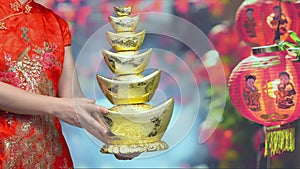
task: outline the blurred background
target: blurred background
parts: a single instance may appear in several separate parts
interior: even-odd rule
[[[77,61],[82,59],[86,53],[81,53],[82,49],[86,49],[91,45],[99,45],[97,58],[102,58],[101,48],[108,44],[104,35],[95,41],[91,40],[103,32],[103,27],[107,29],[108,25],[108,16],[115,15],[112,6],[129,5],[134,5],[133,14],[144,13],[141,22],[147,31],[151,27],[157,27],[161,25],[147,25],[147,15],[152,15],[148,12],[164,13],[180,17],[193,24],[208,38],[198,46],[205,45],[209,48],[202,53],[197,53],[188,46],[174,38],[155,34],[147,34],[142,49],[153,48],[157,49],[151,59],[149,66],[158,68],[166,66],[171,68],[164,72],[157,93],[153,98],[160,101],[169,97],[174,97],[176,101],[174,113],[169,128],[187,119],[184,123],[190,123],[185,133],[177,132],[182,136],[170,135],[164,137],[166,142],[170,143],[170,149],[162,152],[144,155],[130,161],[120,161],[115,159],[113,155],[100,154],[102,144],[82,130],[63,123],[63,131],[69,145],[75,168],[202,168],[255,168],[260,145],[262,126],[247,120],[236,112],[230,101],[222,79],[227,80],[230,73],[241,60],[251,55],[251,47],[241,40],[235,28],[235,19],[236,11],[244,0],[118,0],[35,0],[51,9],[68,21],[73,37],[72,42],[74,58]],[[97,99],[98,103],[106,107],[112,106],[104,96],[95,82],[94,74],[76,62],[79,66],[79,78],[84,91],[87,96]],[[300,165],[296,158],[299,153],[299,147],[296,151],[271,158],[271,167],[282,168],[294,168]],[[193,84],[197,88],[191,88],[188,93],[181,93],[181,88],[189,88],[189,81],[180,84],[177,79],[192,74]],[[111,76],[110,71],[103,62],[89,66],[100,74]],[[172,24],[172,20],[167,20],[166,23],[172,25],[180,34],[191,36],[187,30],[180,26]],[[211,129],[204,122],[210,114],[219,123]],[[187,96],[193,92],[199,93],[199,103],[193,103],[193,98]],[[261,168],[266,166],[266,159],[262,157],[260,164]],[[212,102],[212,93],[220,97]],[[224,103],[225,107],[213,107]],[[216,65],[220,59],[222,64]],[[170,71],[176,72],[173,76]],[[204,138],[201,136],[209,136]]]

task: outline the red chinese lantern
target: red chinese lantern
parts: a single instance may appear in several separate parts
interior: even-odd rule
[[[292,62],[293,58],[288,55],[286,50],[280,50],[277,45],[258,47],[252,49],[253,55],[241,61],[232,72],[229,79],[229,92],[232,103],[241,115],[250,120],[263,125],[266,126],[265,155],[271,155],[279,154],[285,151],[293,151],[295,147],[294,132],[294,127],[290,123],[298,119],[300,110],[300,102],[298,101],[300,98],[300,80],[299,76],[300,71],[299,62]]]
[[[208,35],[209,39],[212,43],[221,56],[228,55],[232,55],[236,50],[240,42],[240,39],[238,34],[233,24],[228,23],[224,22],[226,23],[219,24],[214,26],[210,31]]]
[[[208,35],[209,39],[215,48],[218,52],[220,56],[222,63],[226,65],[230,70],[231,71],[238,63],[238,62],[246,57],[248,57],[251,52],[251,47],[246,44],[245,42],[241,41],[239,35],[236,30],[234,24],[232,24],[228,22],[223,22],[225,23],[218,24],[213,27],[210,31]]]
[[[219,0],[197,0],[199,1],[194,1],[195,6],[196,5],[202,5],[202,4],[206,5],[210,14],[214,17],[219,17],[223,15],[225,11],[225,5],[230,2],[229,1]],[[193,1],[189,1],[192,2],[193,2]]]
[[[295,0],[282,0],[281,4],[278,0],[245,0],[238,9],[236,15],[236,27],[239,34],[242,39],[253,46],[261,46],[270,45],[274,43],[274,39],[276,30],[277,29],[280,12],[281,10],[280,29],[280,40],[285,40],[288,35],[288,31],[292,30],[297,33],[300,33],[300,28],[299,24],[300,20],[300,2],[296,2]]]

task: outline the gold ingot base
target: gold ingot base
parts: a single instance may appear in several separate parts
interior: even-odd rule
[[[119,144],[121,145],[115,144],[107,144],[102,147],[101,150],[102,153],[113,154],[131,154],[147,152],[159,151],[168,149],[168,144],[163,141],[158,141],[156,142],[146,143],[126,144]]]
[[[115,106],[109,109],[107,114],[103,116],[106,125],[110,132],[111,139],[102,148],[101,152],[105,153],[120,154],[131,154],[164,150],[168,148],[168,146],[165,142],[161,140],[166,130],[171,118],[173,110],[174,104],[174,100],[175,99],[171,98],[166,101],[158,106],[154,107],[148,104],[121,105]]]

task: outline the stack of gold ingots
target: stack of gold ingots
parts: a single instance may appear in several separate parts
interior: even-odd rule
[[[160,80],[160,70],[155,70],[147,74],[143,72],[150,59],[152,49],[140,51],[137,51],[143,42],[145,35],[145,30],[138,33],[134,33],[139,21],[139,16],[129,16],[132,10],[132,6],[128,7],[120,6],[122,7],[114,7],[118,17],[109,16],[109,22],[117,33],[107,32],[107,38],[114,51],[103,50],[103,55],[106,62],[110,69],[115,75],[112,79],[106,78],[97,74],[97,80],[102,91],[109,100],[115,106],[109,109],[109,113],[103,117],[114,138],[101,148],[101,153],[120,154],[133,154],[167,149],[168,145],[161,139],[166,130],[173,112],[174,102],[173,97],[158,106],[153,107],[145,102],[149,102],[154,94]]]

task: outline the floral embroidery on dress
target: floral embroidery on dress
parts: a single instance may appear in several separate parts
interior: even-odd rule
[[[1,117],[0,116],[0,121],[6,121],[6,123],[0,123],[0,137],[5,138],[10,135],[15,134],[16,130],[15,132],[15,127],[17,126],[17,122],[16,122],[14,117],[12,115],[6,114],[5,116]]]
[[[7,30],[7,27],[6,27],[4,22],[0,22],[0,30]]]
[[[16,1],[20,4],[19,0],[2,0],[0,4],[1,11],[1,15],[0,28],[1,37],[0,50],[0,81],[10,84],[27,91],[41,95],[53,96],[57,96],[59,80],[62,72],[62,67],[64,55],[64,47],[71,44],[71,35],[68,28],[67,22],[49,10],[32,0],[27,0],[25,4],[20,7],[18,12],[12,9],[18,10],[16,6],[11,7]],[[45,115],[36,116],[17,114],[10,112],[0,111],[0,168],[14,169],[15,168],[43,168],[48,169],[57,168],[72,168],[72,160],[61,131],[61,127],[58,119],[51,116]]]
[[[46,69],[51,70],[55,69],[60,70],[62,69],[62,65],[59,62],[54,54],[58,47],[55,43],[44,42],[42,47],[35,45],[33,49],[29,46],[22,52],[19,55],[17,60],[12,60],[12,55],[4,52],[5,59],[5,63],[9,70],[5,72],[0,72],[0,80],[7,83],[23,89],[34,93],[46,95],[55,96],[56,94],[53,87],[52,81],[48,77],[46,73]],[[30,42],[28,35],[28,29],[25,27],[20,27],[23,32],[22,37],[26,42]],[[29,53],[32,49],[33,53],[31,58],[29,55]]]
[[[64,160],[64,164],[61,166],[58,167],[61,169],[70,169],[70,167],[69,167],[67,158],[64,158],[63,162]]]
[[[61,64],[58,61],[56,57],[55,57],[53,52],[57,49],[57,45],[52,43],[44,42],[44,47],[42,48],[38,47],[36,48],[38,49],[34,50],[37,55],[32,56],[35,58],[39,60],[45,69],[52,69],[54,67],[59,66],[57,67],[61,68]]]
[[[25,11],[24,12],[28,14],[31,10],[32,8],[33,7],[28,4],[26,4],[25,9]]]
[[[1,161],[3,166],[9,168],[13,168],[20,163],[22,167],[27,168],[34,165],[37,168],[51,168],[51,166],[55,160],[53,154],[57,155],[61,155],[62,146],[59,141],[59,136],[58,132],[55,128],[55,121],[53,117],[45,116],[26,116],[22,117],[11,113],[7,113],[9,114],[0,116],[0,135],[2,139],[7,138],[0,142],[0,144],[5,144],[5,151],[9,153],[9,156],[14,158],[6,161]],[[17,87],[36,94],[52,96],[56,96],[53,83],[49,78],[45,70],[50,70],[61,69],[61,66],[53,52],[59,48],[55,44],[44,42],[42,47],[30,45],[30,39],[28,36],[28,29],[25,27],[21,27],[23,33],[20,37],[28,43],[28,47],[18,55],[17,59],[13,59],[12,54],[3,51],[5,61],[6,71],[0,71],[0,81]],[[45,156],[40,158],[39,163],[33,164],[34,158],[43,151]],[[28,154],[23,154],[32,148],[40,149],[41,150],[34,153]],[[45,150],[46,140],[51,140],[51,145]],[[18,123],[14,123],[14,119],[18,116]],[[67,160],[64,165],[68,165]],[[43,131],[47,131],[47,133],[43,133]],[[18,147],[22,144],[23,147]]]
[[[23,34],[21,35],[23,39],[27,42],[29,42],[29,38],[27,34],[28,34],[28,29],[25,27],[21,27],[21,29],[23,32]]]
[[[17,87],[18,87],[20,83],[20,79],[19,79],[15,76],[18,75],[14,72],[0,72],[0,81],[11,85]]]
[[[19,10],[19,8],[21,8],[21,6],[16,0],[15,2],[10,4],[11,9],[12,9],[16,12],[20,11]]]

